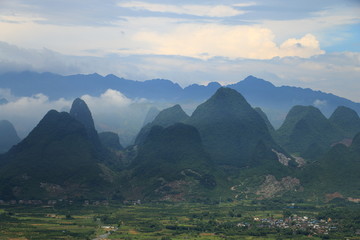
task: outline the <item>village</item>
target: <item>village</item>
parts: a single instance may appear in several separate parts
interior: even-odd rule
[[[277,218],[269,217],[265,218],[253,217],[253,223],[243,222],[238,223],[237,227],[251,228],[253,227],[260,228],[264,228],[287,229],[293,232],[301,233],[309,235],[317,234],[326,235],[331,231],[336,231],[337,227],[337,224],[333,222],[331,218],[326,219],[320,219],[320,220],[306,216],[291,215],[287,217],[281,218]]]

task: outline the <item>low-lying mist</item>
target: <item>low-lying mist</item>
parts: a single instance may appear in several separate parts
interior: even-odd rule
[[[99,96],[84,95],[80,97],[86,102],[90,109],[98,132],[111,131],[119,134],[121,145],[126,146],[132,144],[134,139],[144,123],[145,118],[150,108],[155,107],[160,110],[171,106],[176,103],[154,102],[143,98],[139,99],[130,99],[120,92],[112,89],[108,89]],[[41,93],[28,97],[16,96],[12,95],[10,91],[5,89],[1,89],[0,94],[0,98],[4,98],[9,102],[4,104],[0,105],[0,119],[5,119],[10,121],[14,126],[20,138],[25,138],[28,134],[38,123],[49,110],[54,109],[58,111],[69,111],[69,110],[74,99],[67,99],[61,98],[53,101],[47,96]],[[198,103],[190,103],[185,105],[184,110],[190,114]]]

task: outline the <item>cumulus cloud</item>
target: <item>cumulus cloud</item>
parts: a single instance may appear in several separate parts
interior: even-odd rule
[[[282,43],[279,49],[279,56],[283,57],[286,56],[297,56],[301,57],[306,58],[316,55],[323,54],[326,52],[320,49],[319,41],[316,38],[316,37],[311,34],[306,34],[305,36],[300,39],[291,38]]]
[[[118,6],[126,8],[129,8],[137,10],[144,10],[153,12],[170,13],[192,15],[196,16],[219,17],[228,17],[240,15],[245,13],[245,11],[238,10],[232,6],[222,5],[180,5],[160,4],[143,2],[137,1],[139,2],[127,2],[119,3]],[[234,5],[237,7],[241,7],[253,5],[251,2],[247,4],[240,4]]]
[[[128,98],[120,92],[112,89],[108,89],[107,91],[102,94],[98,97],[94,97],[89,95],[85,95],[81,97],[81,98],[89,104],[92,108],[92,109],[96,109],[96,111],[100,113],[103,112],[109,112],[107,111],[112,110],[115,108],[122,108],[127,107],[133,102],[132,100]]]
[[[207,59],[212,57],[221,56],[231,58],[270,59],[276,57],[285,57],[289,56],[308,57],[325,53],[320,49],[320,45],[315,36],[308,34],[299,39],[292,38],[287,40],[278,47],[274,41],[275,36],[271,30],[267,28],[256,26],[238,26],[214,24],[183,24],[176,27],[171,31],[167,32],[159,32],[145,31],[137,33],[134,38],[136,41],[141,42],[149,46],[147,52],[149,54],[190,56],[193,57]]]

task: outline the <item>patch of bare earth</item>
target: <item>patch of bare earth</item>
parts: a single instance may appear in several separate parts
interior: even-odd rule
[[[356,198],[348,197],[347,200],[351,202],[358,203],[360,203],[360,198]]]
[[[344,197],[343,195],[338,192],[333,192],[335,193],[326,194],[325,197],[327,202],[328,202],[334,199],[339,198],[343,199]]]
[[[279,181],[272,175],[267,175],[264,182],[263,183],[258,189],[255,194],[258,195],[260,200],[261,199],[272,198],[281,193],[288,191],[301,191],[302,189],[301,185],[300,184],[300,180],[296,178],[293,178],[289,176],[283,178]]]

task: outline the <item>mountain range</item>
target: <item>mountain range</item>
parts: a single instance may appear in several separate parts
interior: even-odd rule
[[[94,96],[98,96],[108,89],[113,89],[119,91],[129,98],[145,98],[149,100],[182,104],[190,101],[200,103],[204,101],[214,94],[217,89],[221,87],[220,83],[214,82],[210,83],[206,86],[195,84],[183,88],[179,85],[168,80],[160,79],[156,79],[144,81],[136,81],[120,78],[114,75],[108,75],[104,77],[95,73],[88,75],[77,75],[63,76],[51,73],[20,72],[20,73],[11,72],[0,75],[1,88],[11,89],[12,94],[19,96],[31,96],[35,94],[42,93],[46,95],[52,100],[62,98],[72,99],[87,94]],[[287,112],[295,105],[314,106],[320,109],[326,116],[330,116],[338,106],[344,106],[354,110],[360,115],[360,104],[332,94],[297,87],[283,86],[278,87],[267,81],[249,75],[248,77],[237,83],[224,86],[234,89],[243,95],[252,106],[261,107],[276,127],[280,126]]]
[[[85,101],[79,98],[74,100],[69,113],[50,110],[25,139],[0,156],[0,196],[5,199],[103,199],[126,200],[133,199],[177,201],[205,201],[222,197],[232,199],[246,198],[255,199],[264,199],[271,198],[312,200],[317,199],[326,200],[326,195],[338,192],[343,198],[356,199],[360,198],[359,183],[360,136],[359,117],[355,110],[345,107],[338,107],[328,119],[314,106],[293,106],[288,113],[282,126],[277,130],[273,129],[265,113],[258,108],[253,108],[242,94],[232,88],[220,87],[189,116],[185,113],[180,105],[175,105],[159,112],[154,118],[150,116],[147,123],[138,134],[136,144],[125,148],[120,145],[118,136],[113,133],[98,133],[95,128],[92,114]],[[343,139],[349,139],[350,143],[343,145]]]

